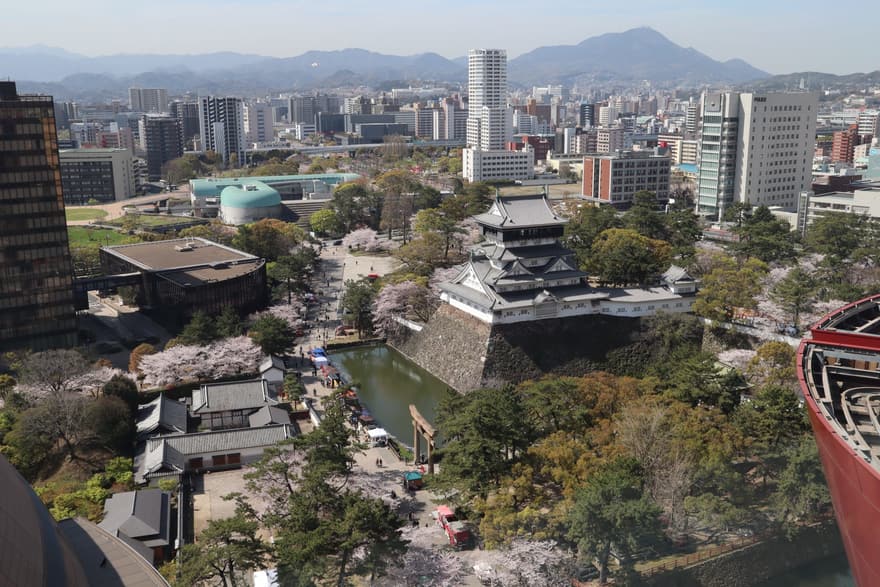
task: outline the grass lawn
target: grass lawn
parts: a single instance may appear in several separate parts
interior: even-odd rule
[[[147,227],[145,228],[180,224],[190,222],[194,222],[192,218],[188,217],[160,215],[138,215],[138,226]],[[107,221],[103,224],[118,226],[123,226],[123,222],[126,217],[122,217]]]
[[[82,226],[70,226],[68,230],[69,243],[70,247],[98,247],[103,246],[134,243],[141,242],[139,238],[110,229],[94,229]]]
[[[100,209],[85,207],[66,207],[66,221],[78,221],[96,219],[105,217],[108,213],[105,211]]]

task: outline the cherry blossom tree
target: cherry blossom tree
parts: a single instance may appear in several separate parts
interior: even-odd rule
[[[523,539],[514,539],[507,549],[483,551],[479,565],[483,570],[482,574],[492,581],[491,585],[507,586],[511,587],[525,585],[532,587],[569,587],[577,574],[577,563],[575,555],[570,551],[559,547],[554,540],[538,541]]]
[[[144,387],[149,388],[172,386],[188,381],[216,379],[247,373],[256,373],[263,356],[259,347],[246,335],[218,341],[205,346],[179,345],[158,353],[144,356],[141,362],[141,370],[145,374]]]
[[[437,295],[440,293],[439,284],[449,281],[455,277],[461,272],[462,268],[461,266],[456,266],[454,267],[443,267],[435,269],[430,278],[428,285],[431,290]]]
[[[247,319],[251,325],[264,315],[271,315],[282,319],[292,328],[296,329],[302,327],[305,320],[306,312],[306,306],[300,297],[295,297],[290,304],[285,303],[281,303],[269,306],[266,310],[249,315]]]
[[[450,587],[462,584],[462,580],[467,574],[464,558],[460,553],[455,553],[437,548],[438,537],[444,538],[440,529],[435,524],[428,527],[406,527],[402,529],[402,538],[409,542],[407,552],[398,560],[398,564],[388,570],[388,574],[383,579],[387,584],[396,587],[407,587],[411,585],[422,585],[430,587]]]
[[[755,356],[755,351],[748,349],[729,349],[718,353],[717,357],[720,362],[733,367],[742,373],[745,372],[746,367],[751,359]]]
[[[399,331],[402,327],[394,318],[414,318],[426,323],[437,306],[437,300],[426,287],[419,285],[412,281],[404,281],[400,283],[387,285],[380,291],[373,303],[373,324],[376,331],[385,336]]]
[[[353,231],[345,236],[343,240],[343,247],[371,252],[382,250],[382,243],[378,238],[376,231],[369,228],[362,228]]]

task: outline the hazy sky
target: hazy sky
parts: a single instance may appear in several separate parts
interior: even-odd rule
[[[411,54],[432,51],[450,58],[460,56],[470,47],[506,47],[510,58],[543,45],[575,44],[590,36],[650,25],[681,46],[691,46],[718,60],[739,57],[773,74],[809,70],[835,73],[880,70],[880,53],[874,32],[880,15],[880,0],[855,0],[838,4],[813,0],[624,0],[560,0],[545,2],[518,0],[442,0],[433,3],[410,0],[150,0],[135,2],[121,0],[4,0],[3,31],[0,44],[8,47],[45,44],[92,56],[119,53],[200,53],[224,51],[291,57],[312,49],[329,50],[356,47],[384,53]]]

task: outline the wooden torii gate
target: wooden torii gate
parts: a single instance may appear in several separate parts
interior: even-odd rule
[[[414,457],[417,463],[420,453],[420,437],[424,436],[427,446],[427,462],[429,474],[434,474],[434,469],[433,454],[435,447],[435,438],[436,432],[432,425],[421,415],[415,405],[409,404],[409,410],[413,421],[414,437],[413,447],[414,453]]]

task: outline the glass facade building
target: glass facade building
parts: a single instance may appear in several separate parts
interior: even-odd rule
[[[47,96],[18,95],[14,82],[0,81],[0,350],[33,349],[73,346],[76,342],[76,323],[74,306],[73,273],[68,244],[56,132],[53,99]]]

